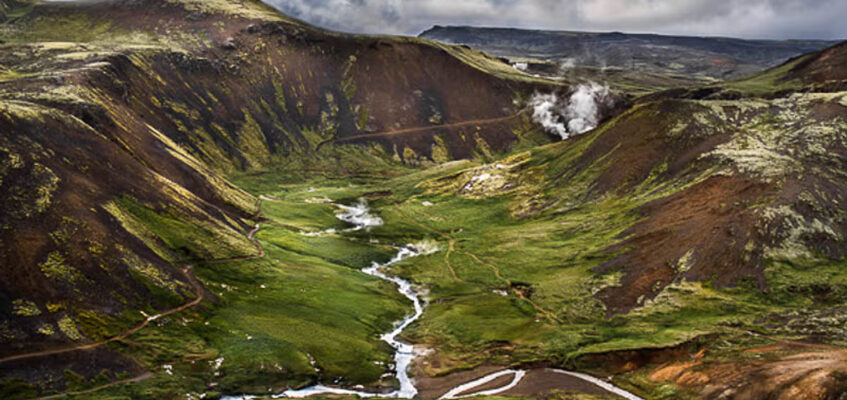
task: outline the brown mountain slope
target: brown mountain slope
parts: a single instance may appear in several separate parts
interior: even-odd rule
[[[844,90],[847,86],[847,71],[844,67],[844,61],[847,60],[847,43],[841,43],[841,44],[828,48],[804,58],[792,68],[788,74],[788,79],[797,78],[808,84],[812,84],[821,89],[829,91]]]
[[[381,147],[364,145],[355,158],[331,149],[321,158],[314,155],[317,144],[328,139],[372,132],[508,116],[517,112],[514,100],[542,85],[481,54],[413,39],[344,36],[320,31],[284,17],[256,1],[157,0],[54,3],[26,3],[3,1],[7,22],[2,25],[0,55],[0,200],[2,204],[0,262],[5,277],[0,285],[0,356],[108,337],[144,318],[137,310],[149,313],[186,302],[195,295],[178,269],[186,260],[224,258],[253,253],[254,247],[243,235],[256,211],[255,199],[229,184],[221,174],[283,164],[292,169],[307,168],[318,161],[343,169],[378,160],[430,158],[433,146],[444,146],[451,158],[471,157],[480,149],[506,150],[518,140],[511,124],[493,124],[384,140]]]
[[[590,161],[602,156],[604,165],[629,165],[627,169],[609,168],[598,177],[594,187],[597,192],[637,190],[642,184],[657,188],[646,194],[648,201],[638,209],[645,218],[622,235],[623,241],[609,250],[623,253],[600,269],[605,272],[621,270],[626,274],[620,284],[598,294],[612,310],[628,310],[661,293],[665,287],[683,281],[700,281],[723,287],[750,284],[762,291],[769,291],[764,267],[774,263],[825,260],[836,262],[847,255],[847,243],[843,239],[843,232],[847,232],[847,218],[840,204],[847,195],[847,189],[841,183],[847,174],[845,135],[847,131],[847,110],[843,94],[810,94],[772,100],[707,101],[699,100],[666,100],[645,104],[609,128],[584,155]],[[671,115],[667,120],[657,115]]]
[[[595,271],[603,273],[624,273],[620,283],[598,292],[610,314],[624,313],[641,306],[680,283],[698,281],[721,287],[747,286],[768,294],[772,289],[768,275],[779,266],[809,267],[818,263],[837,264],[847,256],[847,217],[841,205],[847,195],[843,182],[847,174],[847,93],[817,86],[822,72],[827,70],[827,82],[835,82],[847,61],[843,56],[844,44],[805,57],[800,65],[792,63],[793,79],[810,84],[769,99],[751,97],[737,100],[723,100],[691,95],[702,89],[665,92],[640,99],[638,105],[593,132],[553,147],[551,159],[543,158],[553,173],[549,202],[537,211],[562,209],[561,203],[589,204],[616,195],[635,207],[641,219],[617,238],[621,241],[605,250],[611,259]],[[792,289],[810,294],[816,284],[795,282]],[[762,77],[758,75],[732,85],[759,85]],[[785,65],[763,74],[774,76],[785,72]]]

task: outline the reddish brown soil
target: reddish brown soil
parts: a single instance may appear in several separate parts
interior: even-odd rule
[[[656,367],[647,377],[654,382],[670,382],[691,390],[706,399],[718,399],[729,398],[741,400],[770,399],[837,399],[847,391],[847,351],[835,348],[824,350],[810,351],[805,347],[788,343],[766,348],[750,349],[759,354],[774,352],[781,354],[788,352],[793,354],[781,356],[773,360],[744,363],[726,362],[713,362],[705,364],[698,360],[667,363]]]
[[[651,298],[676,279],[685,279],[693,281],[713,280],[713,284],[724,286],[733,285],[742,277],[752,277],[760,289],[765,287],[764,278],[757,267],[759,254],[744,251],[748,242],[760,240],[756,228],[757,218],[745,205],[775,197],[774,188],[770,185],[737,177],[714,177],[674,195],[651,202],[641,209],[646,218],[624,234],[628,239],[609,250],[624,252],[598,269],[604,272],[622,270],[625,274],[620,286],[605,289],[597,294],[609,307],[610,312],[624,312],[639,304],[639,299]],[[689,251],[693,251],[691,268],[679,276],[673,267]]]
[[[509,374],[495,379],[487,383],[465,391],[458,394],[460,396],[467,395],[483,391],[499,388],[504,386],[510,383],[514,378],[514,374]]]
[[[517,118],[528,110],[524,109],[513,115],[494,118],[473,120],[453,123],[410,128],[380,132],[361,134],[332,139],[319,143],[315,150],[317,153],[325,145],[331,143],[341,143],[356,140],[369,140],[377,138],[388,138],[400,135],[405,135],[419,133],[433,133],[430,131],[452,131],[458,128],[462,128],[472,126],[480,127],[484,125],[506,122]]]
[[[577,378],[555,372],[546,368],[537,368],[528,371],[516,387],[497,395],[525,398],[553,398],[558,395],[567,394],[583,394],[615,396],[595,385]],[[484,366],[468,371],[459,372],[442,377],[434,378],[428,377],[420,378],[415,382],[422,399],[436,399],[457,386],[474,380],[503,369],[502,367]],[[514,375],[509,374],[460,394],[470,394],[485,390],[495,389],[504,386],[513,380]]]
[[[823,50],[808,57],[794,67],[790,72],[786,79],[800,79],[806,83],[813,84],[816,88],[835,91],[847,89],[847,69],[843,68],[847,60],[847,42],[845,42]]]
[[[186,279],[191,285],[196,294],[194,299],[178,307],[166,310],[145,319],[139,324],[123,332],[116,336],[100,341],[72,346],[62,347],[7,356],[0,358],[0,364],[18,360],[36,358],[53,355],[92,349],[100,347],[106,344],[123,340],[143,329],[155,320],[175,314],[197,305],[203,300],[206,290],[193,274],[193,264],[188,264],[181,270]],[[225,263],[260,258],[264,256],[265,252],[258,240],[254,237],[259,228],[257,225],[249,232],[248,237],[256,245],[258,252],[256,255],[206,261],[204,262],[210,264]],[[261,213],[256,217],[261,219]]]

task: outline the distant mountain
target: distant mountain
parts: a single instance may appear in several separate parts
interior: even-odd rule
[[[748,40],[718,37],[667,36],[652,34],[631,34],[616,32],[599,33],[585,32],[529,30],[506,28],[485,28],[461,26],[436,26],[422,33],[420,37],[443,42],[467,45],[495,55],[512,59],[524,58],[558,62],[569,65],[599,67],[616,67],[654,73],[690,74],[725,79],[751,74],[779,64],[794,56],[819,50],[834,45],[836,41],[812,40]]]

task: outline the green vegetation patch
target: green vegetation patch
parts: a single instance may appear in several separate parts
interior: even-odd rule
[[[158,212],[128,197],[114,201],[120,208],[142,223],[145,228],[163,242],[170,249],[174,250],[180,260],[200,259],[205,260],[228,258],[247,255],[255,253],[255,248],[249,240],[239,233],[208,222],[203,222],[174,211]]]

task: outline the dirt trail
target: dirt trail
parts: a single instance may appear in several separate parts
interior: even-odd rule
[[[476,255],[462,249],[461,253],[470,257],[479,263],[491,269],[497,279],[504,283],[517,294],[517,296],[528,302],[535,308],[537,312],[545,317],[552,323],[561,322],[556,316],[541,307],[527,296],[523,291],[517,288],[512,288],[512,282],[501,275],[498,267],[490,263],[483,260]],[[454,281],[463,282],[463,280],[457,277],[456,273],[449,260],[450,254],[455,251],[455,239],[449,234],[439,231],[420,222],[402,212],[399,207],[399,203],[395,203],[394,209],[396,213],[409,222],[437,235],[448,240],[448,250],[445,255],[445,261],[446,265],[450,271]]]
[[[123,384],[136,383],[153,377],[154,375],[149,372],[143,374],[135,377],[117,381],[106,384],[89,389],[78,391],[68,392],[37,398],[37,400],[50,400],[70,396],[75,396],[93,393],[105,389]]]
[[[204,298],[205,288],[192,273],[195,263],[190,263],[180,270],[194,290],[196,295],[194,299],[178,307],[164,311],[152,316],[147,316],[145,320],[134,327],[127,330],[116,336],[101,341],[79,345],[27,353],[0,358],[0,364],[10,361],[40,357],[77,351],[93,349],[110,343],[120,341],[125,339],[141,330],[157,319],[178,313],[199,304]],[[213,264],[242,261],[264,257],[265,252],[259,241],[254,237],[261,227],[258,223],[247,233],[247,238],[252,241],[258,250],[258,254],[205,261],[205,263]],[[72,395],[87,394],[125,383],[138,382],[153,376],[150,372],[146,373],[136,377],[114,382],[94,388],[78,392],[67,392],[49,396],[36,398],[40,400],[45,400]],[[258,211],[254,219],[258,221],[262,218],[261,203],[261,197],[257,202]]]
[[[472,258],[477,262],[492,269],[497,279],[507,284],[509,288],[512,288],[515,293],[522,299],[530,303],[536,310],[538,312],[543,315],[551,322],[563,322],[554,315],[548,311],[542,308],[525,294],[524,291],[518,288],[513,288],[512,282],[501,275],[498,267],[490,263],[483,260],[474,254],[463,250],[462,253]]]
[[[157,319],[178,313],[188,308],[193,307],[200,303],[204,297],[204,288],[192,273],[195,264],[189,264],[180,270],[194,290],[196,296],[193,300],[178,307],[164,311],[158,314],[148,317],[138,325],[125,331],[118,335],[101,341],[79,345],[21,354],[0,358],[0,363],[23,359],[34,358],[96,348],[112,342],[120,341],[136,333]],[[264,255],[264,250],[254,236],[259,229],[258,223],[249,233],[248,238],[259,248],[259,253],[255,255],[230,258],[207,261],[207,263],[218,263],[239,261],[263,257]]]
[[[354,135],[341,138],[335,138],[324,141],[317,145],[315,151],[319,152],[322,147],[326,144],[344,142],[359,139],[381,137],[388,137],[398,135],[420,132],[435,129],[456,128],[475,125],[483,125],[508,121],[516,118],[528,111],[527,107],[518,112],[509,116],[483,119],[471,120],[448,124],[425,126],[421,127],[407,128],[396,130]]]

